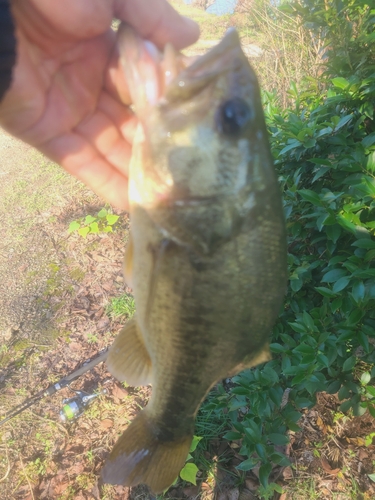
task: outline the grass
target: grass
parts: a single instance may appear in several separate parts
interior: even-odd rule
[[[300,19],[292,17],[266,2],[248,2],[243,12],[218,16],[187,5],[181,0],[171,0],[172,4],[180,13],[193,19],[199,24],[201,31],[200,40],[193,46],[185,51],[188,55],[190,51],[194,54],[203,53],[208,47],[205,41],[221,39],[227,29],[235,26],[244,45],[253,44],[261,48],[263,52],[261,57],[252,57],[250,61],[258,76],[263,91],[276,92],[284,108],[294,102],[288,93],[292,82],[296,83],[298,88],[306,76],[316,76],[320,68],[321,59],[320,54],[322,41],[312,37],[311,33],[301,25]]]
[[[36,215],[41,212],[45,212],[57,204],[61,203],[61,192],[68,193],[72,196],[79,191],[83,189],[83,185],[67,173],[59,166],[45,158],[38,151],[32,151],[30,161],[27,166],[19,171],[17,178],[12,180],[5,188],[0,202],[3,210],[16,205],[30,215]],[[30,164],[37,164],[38,168],[30,168]],[[29,222],[24,229],[26,230],[30,229]]]
[[[118,297],[112,298],[107,306],[107,314],[113,319],[115,319],[124,316],[128,318],[134,315],[135,309],[135,304],[133,296],[127,293],[126,293]]]

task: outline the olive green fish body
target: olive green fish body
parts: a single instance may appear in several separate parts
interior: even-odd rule
[[[151,401],[116,443],[103,472],[105,482],[133,485],[144,481],[155,491],[161,491],[170,485],[184,464],[194,430],[194,419],[204,396],[217,381],[269,358],[269,334],[280,309],[286,285],[286,242],[281,197],[267,141],[266,130],[256,78],[240,48],[237,33],[231,32],[209,53],[178,72],[173,81],[166,84],[162,96],[152,103],[152,88],[145,91],[135,84],[133,98],[142,123],[135,142],[130,174],[132,233],[125,261],[125,276],[133,288],[137,311],[112,346],[107,363],[114,376],[133,384],[152,383]],[[144,70],[135,71],[132,66],[130,79],[140,80]],[[132,35],[123,29],[121,42],[130,44]],[[124,51],[128,59],[130,50],[143,50],[135,47]]]

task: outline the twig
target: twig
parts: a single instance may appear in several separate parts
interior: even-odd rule
[[[10,468],[10,462],[9,460],[7,447],[5,447],[6,452],[6,456],[8,464],[8,468],[7,471],[4,476],[0,479],[0,483],[6,480],[6,479],[9,474],[11,466]]]
[[[57,426],[59,430],[66,434],[66,435],[69,439],[69,434],[68,432],[63,425],[56,421],[48,418],[46,417],[42,417],[33,411],[30,411],[31,414],[40,420],[41,420],[44,422],[49,422]]]
[[[21,455],[19,455],[21,466],[23,470],[24,474],[30,489],[32,497],[33,500],[35,500],[34,494],[33,491],[32,486],[29,479],[24,466]]]

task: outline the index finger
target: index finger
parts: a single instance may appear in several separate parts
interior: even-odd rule
[[[115,15],[120,19],[136,29],[140,36],[149,40],[162,49],[167,42],[173,43],[176,49],[181,49],[195,42],[199,36],[199,26],[192,20],[182,16],[165,0],[115,0]]]

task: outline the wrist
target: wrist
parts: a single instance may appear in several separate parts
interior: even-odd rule
[[[14,30],[15,32],[14,24],[11,12],[10,1],[8,0],[0,0],[0,102],[11,85],[13,69],[16,61],[16,40]]]

